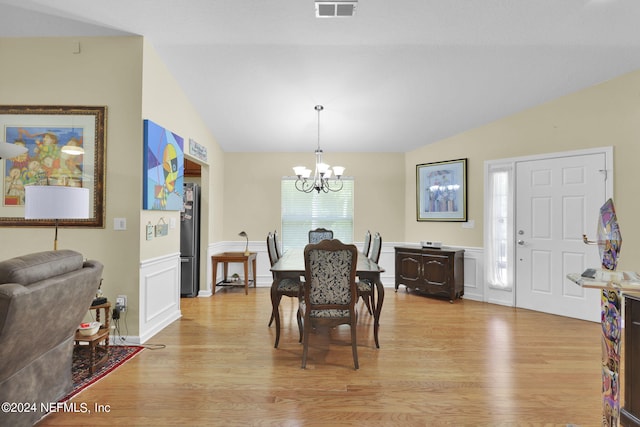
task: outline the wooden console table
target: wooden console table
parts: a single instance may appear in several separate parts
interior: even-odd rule
[[[96,334],[88,336],[84,336],[77,330],[75,334],[75,351],[89,351],[89,374],[92,375],[95,371],[95,369],[105,363],[108,359],[109,353],[110,315],[111,304],[107,301],[106,303],[90,307],[89,310],[96,310],[96,322],[101,322],[101,309],[104,316],[104,322]]]
[[[451,302],[464,295],[464,250],[422,248],[418,246],[395,247],[395,287],[396,293],[400,285],[404,285],[408,289],[413,289],[430,296],[446,297]]]
[[[256,286],[256,264],[257,252],[251,252],[247,255],[243,252],[222,252],[211,256],[212,264],[212,273],[215,286],[236,286],[234,282],[230,282],[227,278],[228,274],[228,263],[243,263],[244,267],[244,280],[245,294],[248,294],[249,276],[249,266],[251,266],[253,280],[252,278],[254,289]],[[222,263],[224,275],[222,281],[216,283],[217,271],[218,263]]]

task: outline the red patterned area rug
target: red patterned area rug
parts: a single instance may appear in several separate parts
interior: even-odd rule
[[[83,352],[74,351],[73,355],[72,370],[72,375],[73,387],[71,392],[59,401],[63,402],[69,400],[86,388],[97,382],[142,351],[145,348],[141,346],[109,346],[109,356],[107,361],[91,375],[89,373],[89,362],[87,352]]]

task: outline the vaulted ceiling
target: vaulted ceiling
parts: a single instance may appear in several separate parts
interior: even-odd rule
[[[315,150],[318,134],[316,103],[325,106],[320,118],[320,141],[324,151],[366,152],[406,152],[640,68],[640,0],[359,0],[355,17],[331,19],[316,18],[313,0],[0,0],[0,37],[142,35],[149,39],[226,152],[268,151],[302,152]]]

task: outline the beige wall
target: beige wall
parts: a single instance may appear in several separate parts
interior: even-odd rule
[[[202,121],[199,115],[175,81],[173,77],[150,44],[145,41],[142,100],[142,119],[149,119],[183,138],[185,155],[193,159],[189,154],[189,138],[207,147],[208,160],[199,162],[205,165],[205,173],[213,173],[216,179],[211,180],[211,184],[205,187],[206,194],[203,195],[201,228],[203,235],[212,238],[214,229],[222,230],[222,217],[220,209],[210,209],[209,201],[221,197],[223,190],[223,154],[211,133]],[[176,230],[170,230],[169,235],[164,237],[147,241],[143,230],[141,230],[141,260],[148,259],[174,252],[179,252],[179,226],[180,212],[142,210],[140,216],[142,225],[149,223],[156,224],[162,218],[168,222],[172,219],[177,223]],[[214,168],[209,168],[213,164],[218,165]],[[204,178],[202,182],[209,182]]]
[[[200,266],[201,286],[206,287],[207,267],[207,246],[215,241],[220,240],[223,228],[222,204],[211,202],[222,198],[224,182],[224,169],[223,154],[217,142],[158,55],[149,43],[145,41],[143,78],[142,105],[143,119],[149,119],[184,138],[184,155],[201,164],[202,176],[199,182],[206,184],[202,187],[201,202],[201,261]],[[140,210],[140,232],[141,260],[147,260],[163,255],[180,252],[179,212]],[[145,224],[157,224],[161,218],[170,223],[173,218],[177,228],[169,230],[169,235],[147,241],[145,233]],[[189,142],[190,138],[207,148],[207,160],[194,159],[189,153]]]
[[[112,302],[119,293],[128,295],[127,334],[134,336],[138,335],[139,280],[140,262],[151,258],[179,253],[179,227],[169,231],[169,235],[146,242],[143,225],[148,222],[157,223],[160,217],[179,220],[179,213],[142,211],[142,175],[143,135],[142,120],[148,118],[184,137],[187,144],[190,137],[208,148],[209,161],[203,168],[203,180],[213,181],[202,198],[205,203],[221,195],[224,181],[221,150],[204,124],[150,45],[141,37],[113,37],[109,38],[52,38],[0,39],[3,64],[14,64],[0,67],[0,103],[32,105],[98,105],[107,107],[106,154],[106,202],[105,229],[62,228],[59,233],[59,248],[77,250],[88,258],[97,259],[105,264],[103,290]],[[12,228],[0,227],[0,260],[35,251],[52,249],[54,229],[23,227]],[[206,206],[204,246],[220,236],[222,228],[222,208]],[[127,218],[127,231],[113,231],[113,218]],[[81,53],[75,53],[79,42]]]
[[[405,197],[405,235],[407,241],[440,240],[452,245],[482,247],[483,197],[483,167],[486,160],[506,158],[607,146],[614,146],[614,199],[623,238],[620,267],[637,271],[640,254],[640,226],[635,220],[635,212],[640,209],[639,199],[634,189],[640,176],[636,164],[640,156],[640,104],[637,99],[640,86],[640,71],[638,71],[536,107],[411,152],[406,154],[405,169],[406,192]],[[475,220],[475,229],[463,229],[460,223],[417,223],[415,211],[415,164],[465,157],[469,159],[468,180],[469,218]],[[589,234],[595,235],[596,227],[595,223],[592,231],[588,230]]]
[[[0,104],[62,105],[90,105],[107,106],[106,153],[106,201],[105,229],[78,228],[74,229],[61,228],[59,234],[59,248],[77,250],[88,258],[97,259],[105,264],[103,290],[111,300],[120,292],[136,299],[139,264],[139,249],[138,226],[140,206],[140,171],[141,111],[140,96],[142,85],[142,39],[138,37],[117,38],[0,39],[0,49],[4,66],[0,67]],[[54,230],[50,228],[4,228],[0,229],[0,259],[33,252],[52,249]],[[113,221],[115,217],[127,218],[127,231],[113,231]],[[133,327],[137,315],[132,309]],[[80,53],[75,53],[79,41]]]
[[[280,229],[280,184],[282,176],[293,176],[292,167],[300,164],[310,166],[316,160],[311,146],[309,153],[225,153],[224,226],[222,240],[243,240],[237,235],[240,230],[246,230],[251,241],[264,241],[269,230]],[[367,229],[381,232],[384,241],[404,241],[404,155],[400,153],[334,153],[326,152],[323,160],[332,165],[341,165],[345,167],[345,176],[355,176],[354,241],[361,242]]]

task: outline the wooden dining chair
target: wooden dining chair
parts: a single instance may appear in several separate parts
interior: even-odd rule
[[[299,310],[303,319],[303,344],[302,369],[306,368],[310,330],[320,326],[332,327],[343,324],[350,324],[352,351],[355,369],[359,368],[357,352],[357,342],[356,333],[357,313],[355,307],[357,296],[357,291],[355,279],[356,273],[358,250],[354,244],[345,244],[336,239],[322,241],[316,244],[308,244],[304,251],[305,268],[304,295],[300,297]]]
[[[371,234],[369,230],[366,231],[363,245],[363,249],[362,253],[363,253],[365,257],[368,257],[370,249],[371,241]]]
[[[271,317],[268,326],[270,327],[275,319],[276,321],[276,335],[274,347],[278,347],[280,335],[280,324],[279,305],[283,296],[298,298],[300,294],[302,284],[298,277],[284,277],[280,276],[276,277],[275,273],[272,273],[273,277],[273,281],[271,289],[272,309]],[[269,232],[266,240],[271,267],[277,262],[279,258],[277,250],[275,234]],[[302,342],[302,324],[301,315],[298,310],[296,314],[300,333],[299,341]]]
[[[333,231],[323,228],[317,228],[314,230],[310,230],[308,234],[310,244],[314,244],[318,243],[323,240],[329,240],[333,239]]]
[[[374,290],[374,284],[370,280],[365,279],[357,281],[358,297],[363,299],[370,315],[373,315],[373,310],[375,309]],[[382,239],[380,234],[376,232],[371,245],[371,249],[369,259],[377,264],[378,263],[381,251]]]
[[[273,234],[274,236],[274,238],[275,252],[278,258],[278,259],[282,256],[282,252],[281,245],[278,239],[278,233],[276,229]]]

